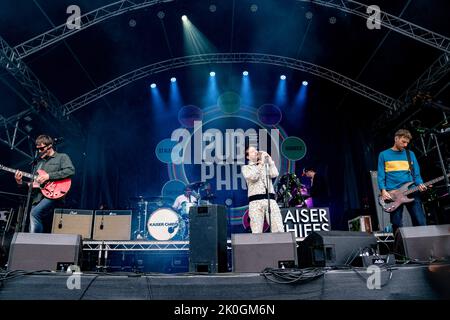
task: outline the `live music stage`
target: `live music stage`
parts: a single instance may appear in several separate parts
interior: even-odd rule
[[[79,279],[80,288],[68,289],[68,283],[76,284],[64,273],[39,273],[32,275],[22,275],[10,280],[5,280],[0,295],[0,300],[118,300],[283,300],[423,300],[449,299],[450,292],[448,278],[450,265],[413,266],[396,266],[389,270],[383,270],[381,274],[382,287],[378,289],[369,289],[366,280],[369,276],[364,268],[355,268],[355,270],[328,270],[319,278],[303,283],[276,283],[257,273],[190,274],[151,274],[119,273],[115,274],[101,273],[83,273]]]
[[[113,0],[29,1],[1,0],[0,9],[0,299],[64,299],[215,300],[268,299],[353,300],[444,299],[448,297],[448,267],[450,255],[450,1],[328,0]]]

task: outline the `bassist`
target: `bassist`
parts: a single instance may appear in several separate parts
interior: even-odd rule
[[[388,201],[392,200],[391,195],[388,191],[399,189],[406,183],[413,182],[421,192],[425,191],[427,188],[423,183],[420,173],[420,168],[414,153],[406,148],[412,138],[411,134],[408,130],[400,129],[395,134],[394,143],[393,147],[383,151],[379,154],[378,161],[378,185],[381,192],[381,197],[384,201]],[[411,217],[412,222],[414,226],[421,226],[426,225],[426,220],[419,194],[415,192],[414,197],[414,201],[405,204]],[[398,228],[402,227],[402,219],[403,205],[401,205],[390,213],[390,217],[394,234]]]
[[[53,147],[53,139],[47,135],[39,135],[35,141],[36,147],[39,153],[39,159],[37,163],[37,168],[46,172],[35,179],[38,184],[43,184],[48,181],[64,179],[73,176],[75,173],[75,169],[70,158],[67,154],[56,152]],[[57,199],[51,199],[44,197],[38,188],[34,188],[32,195],[32,207],[30,213],[30,233],[35,233],[50,232],[51,225],[53,214],[53,209],[62,205],[62,201]],[[22,179],[23,175],[22,171],[16,171],[15,178],[18,185],[23,185]]]

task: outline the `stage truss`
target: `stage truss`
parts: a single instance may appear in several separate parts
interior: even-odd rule
[[[394,108],[395,99],[386,95],[352,79],[336,72],[318,65],[308,62],[292,58],[268,54],[252,53],[212,53],[210,54],[203,54],[181,57],[158,62],[142,67],[118,77],[65,104],[64,109],[69,114],[110,93],[137,80],[147,77],[151,75],[173,69],[195,65],[237,63],[249,63],[275,65],[305,72],[315,75],[335,83],[350,90],[383,106],[388,109]]]

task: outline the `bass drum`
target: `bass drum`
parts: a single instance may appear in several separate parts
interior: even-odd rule
[[[173,209],[169,208],[161,208],[154,211],[151,215],[148,221],[147,226],[149,234],[153,239],[160,241],[179,240],[177,241],[183,240],[186,229],[185,222]]]

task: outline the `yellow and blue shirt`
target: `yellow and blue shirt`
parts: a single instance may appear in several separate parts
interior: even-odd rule
[[[384,189],[389,190],[399,189],[403,184],[414,181],[416,185],[423,183],[423,181],[420,175],[420,169],[414,152],[410,151],[410,155],[414,174],[414,180],[409,169],[408,160],[405,149],[401,151],[395,151],[391,149],[388,149],[381,152],[378,159],[378,185],[380,190]]]

